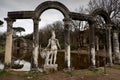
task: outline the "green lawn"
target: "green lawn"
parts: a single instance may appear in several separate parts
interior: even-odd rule
[[[80,70],[78,71],[74,70],[76,71],[67,72],[65,73],[69,76],[77,76],[82,75],[80,76],[91,75],[97,75],[104,74],[104,69],[99,69],[96,71],[84,70]]]
[[[112,68],[120,70],[120,65],[115,65],[113,66],[112,67]]]
[[[26,78],[30,77],[35,78],[37,78],[42,77],[47,75],[56,74],[56,72],[54,73],[49,74],[51,73],[48,74],[44,73],[34,73],[24,72],[22,73],[10,71],[0,71],[0,75],[1,77],[4,76],[4,77],[9,76],[16,76]],[[104,74],[104,73],[103,69],[99,69],[98,71],[94,71],[84,70],[76,70],[69,72],[64,72],[60,71],[60,73],[63,73],[63,75],[70,76],[78,76],[82,75],[80,76],[89,75],[97,75]]]
[[[11,76],[15,76],[27,78],[29,77],[36,78],[46,75],[47,74],[39,73],[31,73],[33,74],[26,72],[21,72],[23,73],[9,71],[0,71],[0,75],[1,77],[5,76],[3,77]]]

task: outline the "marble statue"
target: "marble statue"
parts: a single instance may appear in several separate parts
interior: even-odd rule
[[[52,70],[57,71],[57,69],[58,65],[56,64],[57,52],[58,48],[61,49],[58,39],[54,38],[57,37],[55,35],[55,31],[52,31],[52,35],[48,42],[48,44],[46,48],[40,52],[41,57],[44,59],[45,59],[44,70],[46,72],[48,72],[50,70],[51,71]],[[50,46],[50,50],[49,48]]]
[[[41,53],[42,54],[40,54],[43,59],[45,59],[45,64],[43,65],[49,65],[50,61],[50,57],[51,53],[49,50],[44,49]]]
[[[52,34],[51,39],[50,37],[47,47],[46,48],[47,50],[49,46],[50,48],[50,53],[49,51],[50,55],[50,64],[56,64],[57,52],[58,48],[61,49],[58,39],[56,39],[55,31],[52,31]]]

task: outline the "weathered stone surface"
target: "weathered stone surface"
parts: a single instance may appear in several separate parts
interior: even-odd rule
[[[69,68],[71,67],[71,61],[70,50],[71,52],[70,45],[70,31],[71,23],[71,19],[69,18],[70,19],[66,18],[62,21],[64,21],[64,33],[65,47],[65,61],[67,64],[66,63],[68,69]]]
[[[44,65],[44,71],[47,73],[58,71],[57,70],[58,65],[56,64],[51,64],[49,65]]]
[[[38,5],[34,11],[22,11],[8,12],[8,18],[11,18],[11,20],[7,20],[7,25],[8,23],[7,28],[8,28],[7,33],[6,40],[7,38],[6,42],[5,57],[5,62],[6,64],[10,64],[11,62],[11,54],[12,50],[11,52],[12,46],[12,28],[13,20],[16,19],[33,19],[34,23],[34,27],[33,42],[34,51],[33,49],[33,55],[37,57],[35,58],[34,59],[37,68],[37,61],[36,61],[38,57],[37,54],[38,56],[38,25],[39,27],[38,20],[39,18],[44,11],[48,9],[56,9],[60,11],[64,16],[67,19],[80,20],[84,21],[88,21],[89,25],[91,26],[95,23],[95,19],[97,15],[99,15],[103,17],[106,23],[107,24],[111,24],[111,22],[110,17],[109,17],[107,12],[101,8],[99,9],[94,10],[91,14],[86,14],[71,12],[69,10],[66,6],[61,3],[57,1],[48,1],[44,2],[42,4]],[[70,29],[69,31],[70,27],[70,20],[64,20],[65,26],[65,62],[66,60],[69,68],[70,66]],[[92,29],[91,28],[90,33],[92,36],[90,36],[91,38],[90,44],[91,48],[90,50],[90,54],[92,54],[91,57],[93,61],[92,61],[94,66],[95,64],[95,58],[94,41],[94,29]],[[109,50],[110,58],[111,60],[111,53],[112,55],[110,48],[111,50],[111,44],[109,41],[108,45],[110,45]],[[109,35],[110,37],[110,34]]]
[[[69,12],[70,12],[68,8],[64,5],[61,3],[57,1],[48,1],[44,2],[38,6],[36,7],[35,12],[35,16],[37,17],[41,16],[41,15],[45,10],[50,9],[56,9],[60,11],[64,16],[64,17],[69,18]]]
[[[8,12],[8,17],[12,19],[31,19],[33,17],[34,13],[34,11],[17,11],[13,12]]]
[[[7,21],[7,29],[6,40],[5,53],[5,62],[6,68],[8,66],[9,68],[11,64],[12,52],[12,30],[13,22],[16,21],[9,18],[4,19]]]

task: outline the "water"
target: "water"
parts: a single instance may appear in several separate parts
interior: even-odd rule
[[[13,63],[16,64],[25,65],[20,69],[11,69],[14,71],[30,71],[31,64],[29,64],[31,63],[24,60],[17,60]],[[4,68],[4,64],[0,63],[0,70],[3,70]]]
[[[13,63],[17,64],[24,65],[23,68],[19,69],[13,69],[11,70],[18,71],[30,71],[31,64],[29,64],[31,63],[24,60],[17,60]]]
[[[4,68],[4,64],[0,63],[0,70],[3,70]]]

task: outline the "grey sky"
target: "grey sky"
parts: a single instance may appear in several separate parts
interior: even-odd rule
[[[8,17],[7,16],[7,12],[12,11],[25,11],[34,10],[37,6],[43,2],[48,1],[46,0],[0,0],[0,20],[4,21],[3,27],[0,28],[0,32],[6,31],[6,21],[5,23],[4,18]],[[63,17],[62,13],[56,10],[50,9],[51,10],[47,10],[44,12],[43,13],[40,18],[41,18],[40,25],[39,23],[39,28],[51,23],[52,23],[58,20],[62,20],[63,18]],[[82,6],[86,7],[89,1],[90,0],[55,0],[61,2],[63,4],[71,11],[75,11],[75,9],[77,9],[81,6]],[[20,26],[25,28],[26,29],[26,33],[31,33],[33,30],[33,21],[31,20],[24,20],[20,19],[22,20],[16,20],[18,21],[14,22],[13,26]]]

